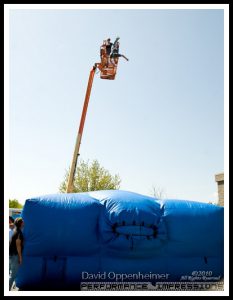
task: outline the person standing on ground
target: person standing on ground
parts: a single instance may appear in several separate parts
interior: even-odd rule
[[[23,219],[21,217],[17,218],[16,218],[14,223],[15,227],[14,232],[12,236],[9,248],[9,253],[10,257],[9,262],[10,263],[9,267],[10,272],[9,277],[9,290],[11,290],[13,286],[18,270],[19,267],[22,263],[23,242],[24,238],[23,237],[22,229],[24,225]]]
[[[9,216],[9,241],[10,243],[14,230],[14,218],[11,216]]]

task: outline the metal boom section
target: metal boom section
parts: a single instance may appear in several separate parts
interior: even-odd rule
[[[90,72],[87,88],[81,117],[79,128],[76,140],[74,152],[69,175],[68,180],[66,193],[71,193],[73,192],[74,184],[74,179],[77,163],[82,136],[85,120],[88,106],[91,92],[92,85],[95,73],[97,66],[97,64],[95,64]]]

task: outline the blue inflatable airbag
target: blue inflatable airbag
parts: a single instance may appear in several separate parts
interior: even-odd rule
[[[191,280],[190,276],[200,270],[211,277],[206,278],[197,278],[204,281],[212,277],[211,281],[217,281],[223,278],[223,266],[224,208],[215,205],[183,200],[166,200],[160,201],[151,197],[125,191],[110,190],[85,193],[48,195],[26,200],[22,214],[25,224],[23,233],[25,241],[23,255],[23,262],[19,269],[16,284],[20,289],[45,288],[79,289],[82,282],[109,282],[148,281],[152,283],[163,281],[171,282],[176,281]]]

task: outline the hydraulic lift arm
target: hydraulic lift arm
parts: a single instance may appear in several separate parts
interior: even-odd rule
[[[84,102],[83,107],[80,123],[78,132],[75,145],[72,162],[69,174],[66,193],[71,193],[73,192],[74,184],[74,179],[76,168],[78,158],[79,154],[79,150],[81,142],[84,125],[88,106],[89,101],[94,77],[97,66],[97,64],[95,64],[90,72],[87,88]]]
[[[90,72],[86,93],[84,102],[83,107],[78,133],[76,139],[75,147],[72,161],[69,174],[66,192],[68,193],[72,193],[74,189],[74,180],[79,152],[82,136],[86,115],[90,96],[94,77],[96,69],[98,68],[100,72],[100,79],[114,80],[116,75],[119,57],[123,56],[125,59],[125,56],[121,54],[116,55],[112,60],[110,55],[107,55],[106,48],[106,41],[102,44],[100,53],[101,57],[101,62],[95,64]],[[119,40],[119,36],[115,42],[116,44]]]

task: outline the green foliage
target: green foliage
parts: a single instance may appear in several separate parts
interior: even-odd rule
[[[21,208],[24,206],[17,201],[19,200],[13,199],[9,199],[9,208]]]
[[[100,190],[112,190],[119,189],[121,180],[119,175],[110,175],[109,171],[100,166],[99,161],[95,160],[91,163],[81,160],[77,167],[74,180],[74,188],[73,192],[75,193],[80,192],[84,192]],[[66,171],[65,177],[59,188],[59,192],[65,193],[66,191],[69,173],[69,171]]]

